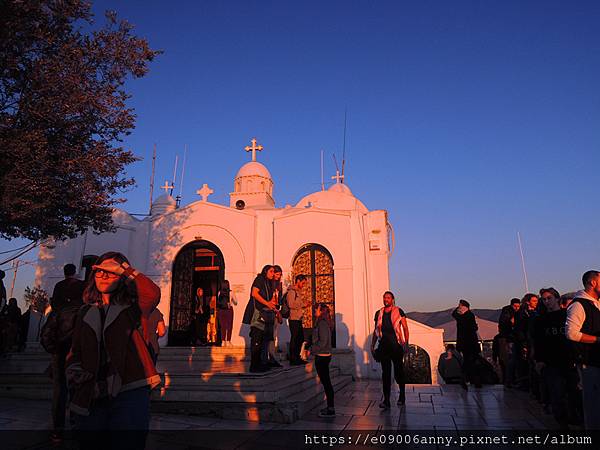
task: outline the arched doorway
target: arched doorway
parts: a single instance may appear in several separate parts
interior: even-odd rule
[[[192,344],[192,323],[194,316],[194,299],[197,288],[202,287],[206,295],[210,300],[210,316],[206,318],[209,322],[207,339],[209,343],[219,343],[216,328],[215,306],[219,288],[225,278],[225,265],[222,253],[216,245],[208,241],[198,240],[190,243],[183,247],[176,257],[173,266],[170,312],[168,346],[186,346]]]
[[[422,348],[413,344],[409,344],[409,349],[404,358],[404,364],[405,382],[412,384],[432,384],[431,365],[429,354]]]
[[[314,324],[316,307],[319,303],[324,303],[328,304],[334,318],[335,316],[335,300],[333,258],[326,248],[318,244],[307,244],[300,248],[294,258],[292,272],[292,281],[296,275],[302,274],[307,276],[307,281],[301,293],[305,302],[303,320],[303,328],[306,330],[312,330]],[[335,348],[336,343],[336,334],[334,329],[332,336],[332,343]]]

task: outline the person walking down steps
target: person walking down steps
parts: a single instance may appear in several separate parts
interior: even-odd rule
[[[317,310],[317,318],[313,333],[313,343],[310,351],[314,354],[317,374],[324,388],[328,406],[319,412],[319,417],[336,417],[334,405],[334,392],[331,380],[329,368],[332,357],[332,331],[334,327],[331,311],[326,303],[321,303]]]

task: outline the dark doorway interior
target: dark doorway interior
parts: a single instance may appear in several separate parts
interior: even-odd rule
[[[217,246],[210,242],[202,240],[198,240],[187,245],[178,253],[173,266],[173,279],[171,295],[171,303],[168,346],[183,346],[194,345],[198,339],[197,326],[206,327],[206,340],[208,344],[218,344],[220,340],[217,329],[216,316],[216,299],[219,287],[224,279],[225,270],[223,255]],[[209,308],[199,325],[197,316],[194,310],[196,291],[200,286],[203,290]]]

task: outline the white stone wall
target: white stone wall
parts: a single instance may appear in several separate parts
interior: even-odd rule
[[[173,263],[180,250],[186,245],[198,239],[210,241],[222,251],[225,263],[225,278],[229,280],[238,304],[234,308],[234,325],[232,341],[235,345],[248,345],[248,328],[240,323],[250,294],[251,283],[263,265],[275,263],[282,266],[285,279],[291,271],[294,256],[303,245],[313,243],[325,247],[332,255],[334,264],[337,344],[339,348],[352,348],[355,354],[355,373],[360,377],[380,377],[379,365],[372,361],[369,352],[374,313],[381,307],[383,292],[389,289],[389,258],[387,218],[385,211],[369,211],[357,200],[352,200],[345,194],[328,192],[315,194],[304,199],[300,207],[281,209],[248,209],[240,211],[229,207],[199,201],[166,214],[139,221],[121,211],[115,211],[115,221],[118,226],[117,232],[98,235],[88,233],[75,239],[57,243],[54,249],[42,248],[36,274],[37,281],[50,292],[57,281],[62,279],[62,265],[71,262],[79,266],[84,255],[94,254],[99,255],[107,251],[119,251],[125,254],[134,266],[153,279],[160,286],[162,297],[159,308],[169,324]],[[411,341],[429,352],[434,383],[437,379],[437,358],[443,350],[442,332],[410,321]],[[289,339],[289,332],[285,324],[280,331],[281,348]],[[339,204],[348,209],[335,209],[337,196],[341,196]],[[402,307],[402,292],[397,293],[398,304]]]

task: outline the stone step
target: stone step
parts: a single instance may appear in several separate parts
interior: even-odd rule
[[[159,359],[163,361],[244,361],[250,361],[250,350],[243,347],[166,347],[161,349]],[[27,351],[23,352],[8,353],[0,362],[0,369],[4,362],[29,361],[44,361],[49,362],[51,359],[51,355],[44,351]],[[286,355],[282,352],[277,352],[275,355],[278,360],[286,360]]]
[[[0,375],[0,397],[52,400],[52,381],[48,376],[41,374],[10,374],[6,375]]]
[[[168,401],[163,401],[153,398],[152,407],[153,411],[165,413],[186,414],[206,416],[260,422],[292,423],[317,406],[324,403],[324,394],[322,386],[314,378],[309,387],[302,387],[301,392],[287,396],[283,396],[277,401],[250,401],[247,397],[240,401],[240,397],[233,399],[235,401],[211,401],[206,397],[197,397],[193,400],[180,400],[172,399]],[[336,392],[352,382],[352,377],[348,375],[339,375],[336,371],[332,376],[332,384]]]
[[[292,423],[301,418],[307,413],[316,407],[320,405],[326,406],[323,386],[319,383],[306,391],[289,398],[279,406],[280,410],[284,411],[283,417],[288,419],[284,419],[284,423]],[[334,392],[337,392],[349,384],[353,381],[352,377],[348,375],[332,375],[331,379]]]
[[[314,373],[304,372],[294,369],[296,373],[280,373],[270,379],[255,380],[252,384],[237,381],[217,384],[211,380],[207,383],[185,384],[167,384],[167,382],[153,393],[153,399],[167,401],[216,401],[236,402],[243,401],[249,403],[278,402],[294,396],[312,388],[317,384],[317,379]],[[333,368],[330,376],[335,377],[339,375],[339,369]]]
[[[235,384],[241,387],[261,385],[281,380],[283,375],[285,379],[294,380],[304,379],[312,376],[312,365],[308,364],[305,366],[299,366],[292,367],[286,366],[263,373],[249,373],[246,366],[242,366],[242,370],[235,372],[227,372],[221,371],[198,373],[171,372],[167,371],[161,373],[165,385],[174,388],[178,387],[187,388],[201,387],[207,385],[230,385]]]
[[[152,392],[152,409],[156,411],[186,414],[197,414],[224,418],[285,423],[292,423],[314,407],[323,403],[323,389],[318,380],[312,363],[302,366],[289,366],[286,362],[284,368],[270,371],[263,374],[247,373],[249,363],[242,361],[196,361],[189,364],[175,360],[164,362],[169,369],[161,373],[162,385]],[[8,397],[30,399],[52,399],[52,380],[38,369],[48,365],[41,357],[39,361],[11,361],[13,369],[20,366],[20,371],[0,372],[0,397]],[[352,382],[352,376],[342,374],[342,369],[333,364],[330,371],[333,385],[336,391]],[[30,364],[39,368],[31,373],[24,373],[24,369]],[[205,368],[207,372],[197,372],[197,368]],[[244,349],[238,349],[237,354],[245,354]]]
[[[20,352],[6,353],[4,356],[4,360],[29,360],[46,359],[50,359],[51,355],[44,351],[38,351],[34,352]]]

